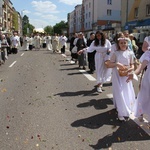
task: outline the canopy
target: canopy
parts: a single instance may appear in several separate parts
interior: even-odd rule
[[[32,31],[35,32],[44,33],[44,29],[42,28],[36,28]]]

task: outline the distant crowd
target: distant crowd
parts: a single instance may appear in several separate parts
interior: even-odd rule
[[[29,50],[40,50],[40,48],[45,48],[43,49],[51,50],[55,53],[59,52],[61,49],[61,53],[65,53],[65,50],[67,46],[66,41],[67,43],[68,38],[63,34],[60,36],[57,34],[53,35],[55,36],[51,36],[48,34],[44,34],[36,33],[29,35],[31,36],[24,35],[22,36],[18,35],[18,32],[14,31],[12,35],[8,33],[4,33],[0,32],[0,65],[4,64],[10,54],[17,54],[19,49],[22,50],[28,51]]]

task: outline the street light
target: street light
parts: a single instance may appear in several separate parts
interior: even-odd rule
[[[21,32],[22,30],[22,34],[23,36],[23,31],[24,25],[23,16],[24,14],[22,13],[26,10],[24,8],[21,12],[21,22],[22,26],[21,24],[22,29]]]

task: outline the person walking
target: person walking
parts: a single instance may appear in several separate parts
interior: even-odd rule
[[[50,50],[48,51],[52,50],[51,37],[49,34],[46,36],[46,42],[47,50]]]
[[[60,42],[62,46],[61,51],[62,54],[65,54],[65,50],[67,43],[66,45],[67,39],[67,37],[63,34],[60,39]]]
[[[77,52],[87,47],[86,44],[85,40],[84,39],[83,33],[81,31],[79,34],[79,37],[76,44],[77,50]],[[79,69],[80,69],[82,65],[82,69],[84,69],[85,71],[86,67],[85,68],[86,64],[87,66],[86,55],[85,53],[82,53],[78,55]]]
[[[10,39],[11,41],[12,52],[13,54],[17,54],[18,52],[18,47],[20,43],[20,39],[17,32],[15,31],[14,30],[13,35]]]
[[[88,64],[90,71],[91,74],[93,74],[95,69],[95,59],[94,61],[96,51],[94,51],[92,52],[87,54],[88,56]],[[89,47],[94,40],[95,39],[95,35],[92,31],[90,34],[90,37],[87,41],[87,46]]]
[[[107,53],[111,51],[111,44],[109,40],[107,38],[106,40],[105,34],[101,31],[97,31],[95,35],[95,40],[91,43],[90,47],[84,49],[79,51],[78,53],[80,53],[78,54],[85,52],[83,51],[92,52],[96,50],[95,57],[95,67],[97,82],[97,92],[102,93],[102,89],[103,83],[108,82],[111,80],[111,73],[112,69],[106,67],[105,63],[105,59],[107,55]]]
[[[113,99],[114,107],[115,107],[118,113],[118,117],[120,121],[125,120],[124,116],[125,117],[129,117],[133,110],[133,105],[135,101],[135,93],[133,87],[132,81],[129,82],[128,76],[133,73],[134,67],[134,56],[133,52],[129,49],[128,44],[128,38],[118,38],[118,48],[112,55],[110,59],[109,66],[110,68],[114,68],[112,70],[112,81]]]
[[[148,37],[147,35],[144,39],[144,41],[142,47],[142,51],[144,52],[148,50],[148,47],[150,47],[150,32]]]
[[[143,77],[141,81],[141,84],[139,92],[137,96],[136,103],[135,102],[134,116],[138,118],[140,122],[141,121],[145,121],[143,120],[143,116],[144,114],[148,116],[148,123],[150,126],[150,45],[147,49],[148,50],[144,49],[145,51],[145,53],[141,56],[140,61],[141,63],[135,71],[135,74],[138,75],[143,71],[145,70],[144,76]],[[147,68],[146,70],[144,69]]]

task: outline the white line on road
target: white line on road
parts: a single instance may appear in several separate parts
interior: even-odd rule
[[[62,56],[66,58],[67,56],[65,54],[61,54]]]
[[[107,94],[107,97],[111,99],[113,98],[113,94]]]
[[[23,53],[20,55],[23,56],[25,54]]]
[[[17,61],[15,61],[8,67],[12,67]]]
[[[85,71],[86,70],[79,70],[82,74],[83,72],[83,75],[91,81],[96,81],[96,79]]]

